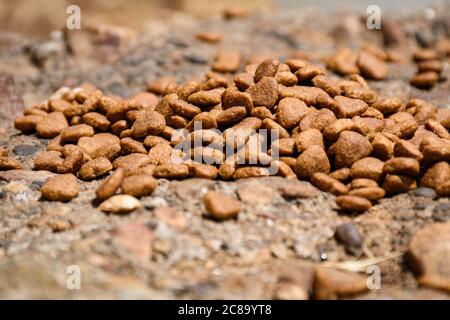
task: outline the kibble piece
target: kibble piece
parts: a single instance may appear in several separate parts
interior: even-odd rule
[[[24,133],[30,133],[34,131],[35,131],[37,123],[38,123],[44,119],[46,115],[36,115],[30,114],[32,115],[26,115],[16,118],[14,122],[14,128]]]
[[[141,111],[140,115],[138,116],[131,129],[134,137],[139,138],[143,138],[149,135],[156,135],[162,132],[166,124],[164,117],[159,113],[155,111]]]
[[[317,129],[308,129],[306,130],[301,132],[296,136],[295,141],[296,147],[298,152],[302,152],[306,150],[312,146],[317,146],[323,149],[324,149],[324,143],[322,133]]]
[[[69,101],[59,98],[57,99],[49,99],[48,103],[50,111],[58,111],[62,112],[66,109],[71,106],[71,103]]]
[[[273,59],[266,59],[259,64],[255,72],[254,80],[255,84],[265,77],[274,77],[280,65],[280,61]]]
[[[366,211],[371,208],[372,205],[370,201],[364,198],[352,195],[341,195],[336,198],[336,203],[341,209],[354,212],[362,212]]]
[[[287,129],[291,129],[298,125],[300,121],[308,112],[308,108],[306,104],[302,101],[298,99],[294,98],[285,98],[279,101],[276,117],[278,122],[281,126]]]
[[[376,109],[382,113],[387,114],[399,111],[403,106],[402,101],[398,98],[389,98],[387,99],[382,99],[371,105],[371,107]]]
[[[0,157],[7,157],[9,153],[8,149],[4,148],[0,148]]]
[[[89,112],[91,113],[87,113],[82,116],[83,122],[92,127],[96,130],[101,131],[106,131],[109,129],[110,125],[110,121],[103,115],[99,113],[95,112]]]
[[[78,196],[79,192],[79,187],[77,179],[73,174],[63,174],[48,179],[41,188],[41,193],[43,198],[50,201],[62,201],[64,202],[69,201]]]
[[[215,166],[206,164],[192,164],[194,165],[189,165],[189,167],[190,175],[197,178],[211,179],[215,179],[216,178],[218,174],[218,170]]]
[[[444,183],[438,186],[436,189],[437,194],[442,197],[446,197],[450,196],[450,180],[449,180]]]
[[[378,182],[381,178],[383,173],[384,162],[376,158],[370,157],[365,157],[353,163],[351,169],[350,174],[352,178],[362,178],[371,179]]]
[[[150,164],[159,165],[170,163],[173,149],[172,148],[169,144],[158,144],[151,149],[149,153],[150,160]]]
[[[22,164],[18,160],[6,157],[0,157],[0,171],[15,170],[23,169],[22,168]]]
[[[189,102],[197,106],[204,107],[209,107],[214,106],[220,103],[221,101],[221,93],[217,91],[213,90],[209,91],[199,91],[191,94],[188,99]]]
[[[120,187],[124,178],[124,172],[122,168],[118,168],[108,177],[103,181],[96,191],[96,197],[100,200],[105,200],[113,196],[117,191]]]
[[[77,143],[80,138],[83,137],[92,137],[95,133],[94,129],[90,126],[85,124],[81,124],[73,126],[72,126],[65,129],[61,131],[61,142],[66,143]]]
[[[426,129],[434,133],[441,138],[445,139],[450,140],[450,134],[446,128],[437,121],[432,119],[429,119],[425,124]]]
[[[285,86],[293,86],[297,84],[298,80],[296,75],[289,71],[285,71],[281,72],[279,71],[275,74],[275,78],[279,84],[281,84]]]
[[[340,133],[344,131],[356,131],[360,133],[361,133],[361,129],[353,119],[337,119],[337,120],[329,125],[323,130],[323,134],[326,139],[330,141],[336,141],[339,137]]]
[[[314,145],[304,151],[297,159],[295,167],[295,171],[299,178],[310,178],[314,173],[318,172],[322,172],[328,174],[330,171],[330,164],[327,156],[324,150],[320,146]]]
[[[60,134],[62,130],[68,127],[68,123],[63,113],[57,111],[50,113],[43,119],[36,124],[36,130],[39,135],[44,138],[53,138]]]
[[[240,66],[241,58],[239,53],[232,51],[221,51],[215,56],[215,61],[212,67],[212,70],[217,72],[224,73],[234,72],[238,70]]]
[[[107,158],[111,161],[115,159],[119,155],[121,150],[120,139],[116,136],[110,133],[100,133],[95,135],[92,137],[83,137],[79,139],[77,145],[82,151],[88,155],[93,159],[103,156]]]
[[[150,135],[146,137],[144,141],[144,145],[150,148],[152,148],[157,145],[160,144],[169,144],[169,141],[161,137]]]
[[[376,181],[370,179],[360,178],[355,178],[357,179],[353,179],[350,185],[350,188],[351,190],[361,188],[369,188],[378,187],[378,185]]]
[[[34,161],[34,169],[37,170],[45,170],[53,172],[57,172],[57,169],[59,165],[61,165],[64,160],[61,156],[62,156],[61,152],[57,151],[44,151],[46,152],[41,152],[36,158]]]
[[[119,136],[121,132],[127,129],[128,129],[128,124],[126,120],[120,120],[111,125],[111,129],[112,133],[118,136]]]
[[[392,174],[404,175],[411,176],[415,176],[419,174],[420,169],[420,165],[418,161],[412,158],[400,157],[396,157],[390,159],[385,162],[383,169],[383,173]]]
[[[245,72],[246,73],[241,73],[236,75],[234,78],[234,82],[237,87],[240,90],[244,91],[248,88],[254,84],[254,77],[252,74]]]
[[[323,191],[329,192],[335,195],[341,195],[346,194],[348,193],[348,189],[344,184],[324,173],[319,172],[315,172],[311,178],[311,180],[312,184],[318,188]]]
[[[64,145],[62,152],[65,157],[64,161],[57,167],[57,172],[61,174],[71,173],[76,174],[79,170],[83,164],[84,156],[83,152],[77,147],[73,145]]]
[[[362,51],[359,56],[358,62],[357,62],[360,69],[363,75],[368,78],[376,80],[381,80],[385,79],[388,75],[388,69],[386,63],[371,53],[366,51]]]
[[[246,167],[241,167],[236,169],[233,175],[233,177],[235,180],[248,178],[269,176],[270,174],[268,168],[262,167],[257,167],[250,166]]]
[[[340,135],[336,143],[332,146],[335,157],[335,168],[349,167],[358,160],[367,156],[372,152],[373,148],[369,141],[363,136],[358,133],[351,131],[343,131]]]
[[[100,204],[99,209],[104,212],[116,214],[125,214],[142,207],[142,205],[139,200],[130,195],[114,195]]]
[[[273,135],[275,131],[277,133],[279,138],[289,138],[290,136],[288,131],[272,119],[265,119],[262,121],[261,128],[266,129],[272,134],[272,138],[276,138]]]
[[[295,140],[291,138],[283,138],[277,140],[272,143],[271,148],[272,151],[271,154],[275,154],[274,153],[281,156],[286,156],[293,155],[295,152]]]
[[[378,158],[382,160],[386,160],[390,158],[394,155],[394,150],[395,146],[394,142],[393,142],[385,136],[381,134],[376,134],[373,140],[372,141],[373,151],[373,155]]]
[[[255,117],[261,120],[263,120],[267,118],[272,119],[274,119],[274,117],[270,110],[268,108],[264,107],[256,107],[252,109],[251,114],[252,117]]]
[[[365,117],[374,118],[379,120],[383,120],[384,119],[384,115],[378,110],[372,107],[369,107],[362,115],[361,113],[361,117]]]
[[[439,79],[439,74],[433,71],[426,71],[428,72],[424,72],[417,74],[411,78],[410,83],[414,86],[422,89],[426,89],[431,87],[435,85]]]
[[[368,106],[366,102],[362,100],[350,98],[342,96],[334,96],[334,109],[336,113],[342,118],[351,118],[355,116],[363,114],[368,108]]]
[[[196,34],[197,39],[198,39],[205,42],[212,43],[216,43],[221,41],[222,37],[222,33],[218,32],[214,32],[212,31],[210,32],[200,32]]]
[[[176,78],[172,77],[165,76],[149,82],[147,85],[147,90],[150,92],[158,94],[162,94],[170,84],[176,83]]]
[[[151,158],[147,155],[139,153],[135,153],[128,155],[119,157],[114,160],[112,164],[114,168],[122,168],[124,171],[125,175],[128,175],[128,173],[136,169],[150,164],[151,162]]]
[[[322,132],[324,129],[336,121],[336,117],[332,111],[327,109],[322,109],[315,112],[310,112],[305,116],[301,119],[299,126],[301,131],[304,131],[308,129],[317,129]]]
[[[408,141],[404,140],[399,140],[399,141],[395,143],[394,150],[394,155],[397,157],[408,157],[418,160],[416,161],[421,161],[423,158],[423,156],[419,149],[415,145]]]
[[[345,182],[349,180],[350,176],[350,169],[348,168],[341,168],[330,173],[329,176],[341,182]]]
[[[252,99],[255,106],[263,106],[268,108],[272,108],[276,103],[278,99],[278,84],[274,77],[265,77],[257,83],[248,88],[246,92],[250,94]]]
[[[297,179],[297,177],[294,171],[289,165],[282,161],[278,160],[274,160],[271,164],[274,169],[276,170],[276,174],[287,179]]]
[[[150,195],[156,189],[157,185],[157,180],[150,175],[132,175],[134,176],[125,177],[122,182],[121,186],[123,194],[128,194],[138,198],[141,197]]]
[[[367,199],[371,201],[376,201],[382,199],[385,195],[385,190],[379,187],[367,187],[365,188],[358,188],[354,189],[349,192],[349,195],[355,196]]]
[[[325,71],[321,67],[308,63],[301,66],[300,67],[295,73],[298,79],[298,83],[307,82],[319,75],[324,75]]]
[[[97,158],[92,160],[86,163],[80,168],[79,173],[79,177],[83,180],[91,180],[95,179],[104,175],[113,169],[113,167],[110,161],[105,157],[99,157]]]
[[[175,179],[183,179],[188,177],[189,175],[189,168],[187,165],[181,164],[164,164],[156,167],[154,171],[154,176],[158,178]]]
[[[439,74],[440,74],[443,69],[443,64],[441,61],[437,60],[426,60],[428,61],[424,61],[417,63],[417,65],[419,73],[421,73],[431,71],[435,72]]]
[[[142,142],[135,140],[131,138],[123,138],[120,143],[122,152],[124,154],[138,153],[142,153],[146,154],[148,152],[147,151]]]
[[[435,164],[427,170],[420,181],[420,186],[425,187],[429,187],[435,189],[440,185],[444,183],[450,179],[450,164],[444,161],[442,161]]]
[[[244,118],[247,113],[246,108],[237,106],[238,107],[231,107],[223,111],[216,117],[217,125],[220,127],[224,127],[232,125],[240,121]]]
[[[205,207],[210,217],[216,220],[224,220],[236,218],[238,216],[240,209],[240,202],[223,193],[215,191],[208,191],[204,197],[204,201]]]
[[[407,176],[388,174],[385,178],[382,187],[386,192],[388,194],[394,194],[407,192],[416,188],[417,188],[417,184],[415,179],[411,177]]]
[[[357,53],[348,48],[341,48],[331,57],[327,60],[327,65],[329,68],[337,73],[344,75],[354,74],[358,74],[360,70],[357,65],[358,55]]]
[[[318,75],[312,79],[312,84],[316,87],[323,89],[325,91],[332,97],[336,96],[341,94],[341,91],[338,85],[329,79],[324,75]]]
[[[149,108],[153,110],[159,101],[159,99],[155,94],[147,92],[142,92],[137,94],[130,99],[130,103],[136,104],[140,106],[143,109],[147,109]]]

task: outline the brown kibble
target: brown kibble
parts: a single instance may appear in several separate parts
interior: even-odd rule
[[[385,190],[379,187],[366,187],[364,188],[358,188],[354,189],[349,192],[349,195],[354,196],[355,196],[367,199],[371,201],[376,201],[381,199],[384,198],[385,194]]]
[[[362,212],[366,211],[371,208],[372,205],[370,201],[365,198],[359,197],[360,196],[348,195],[342,195],[337,197],[336,198],[336,203],[341,209],[349,211],[358,212]]]
[[[116,194],[117,191],[120,187],[124,178],[124,172],[122,168],[117,168],[110,176],[106,178],[98,188],[96,191],[96,197],[100,200],[105,200],[111,197]]]
[[[197,39],[198,39],[201,41],[211,43],[216,43],[221,41],[222,37],[222,33],[218,32],[214,32],[210,31],[212,32],[200,32],[196,34]]]
[[[353,163],[351,169],[350,174],[352,178],[362,178],[371,179],[375,181],[379,181],[382,177],[383,172],[384,162],[376,158],[370,157],[365,157]]]
[[[156,145],[152,148],[151,149],[148,155],[149,155],[150,159],[150,164],[159,165],[170,163],[173,149],[172,148],[169,144],[164,143]]]
[[[157,145],[160,144],[171,144],[167,140],[161,137],[152,135],[150,135],[146,137],[144,141],[144,145],[147,147],[152,148]]]
[[[342,96],[334,96],[334,103],[335,101],[334,108],[335,112],[342,118],[351,118],[355,116],[363,114],[368,108],[367,103],[362,100],[350,98]]]
[[[382,134],[376,134],[373,140],[372,141],[373,151],[373,155],[378,158],[382,160],[386,160],[390,158],[394,155],[394,151],[395,145],[393,141],[392,141]]]
[[[299,68],[295,73],[298,79],[298,83],[307,82],[314,78],[314,77],[325,74],[325,71],[321,67],[307,63]]]
[[[65,157],[64,161],[57,167],[57,172],[61,174],[71,173],[76,174],[83,164],[84,155],[82,151],[77,147],[73,145],[64,145],[62,152]]]
[[[61,142],[64,143],[77,143],[80,138],[83,137],[92,137],[95,133],[94,129],[90,126],[85,124],[81,124],[73,126],[64,129],[61,132]]]
[[[439,74],[442,72],[443,68],[443,63],[439,60],[428,60],[426,61],[422,61],[418,63],[417,64],[418,69],[419,73],[423,73],[426,72],[431,71],[435,72]]]
[[[119,157],[113,161],[113,167],[117,169],[117,168],[121,168],[124,170],[124,174],[126,175],[130,172],[138,168],[151,164],[151,160],[150,156],[140,153],[132,153],[132,154],[124,156]]]
[[[201,127],[204,129],[210,129],[217,128],[218,124],[217,122],[216,115],[215,115],[212,110],[211,112],[202,112],[198,114],[187,124],[186,129],[189,131],[199,130],[194,126],[198,125],[197,126],[201,123]],[[217,114],[218,113],[222,112],[219,110],[217,110]]]
[[[159,99],[155,94],[147,92],[142,92],[133,96],[130,100],[130,104],[135,104],[139,106],[143,109],[154,109],[157,104],[159,101]]]
[[[318,196],[318,190],[314,187],[309,184],[304,183],[306,184],[294,183],[296,184],[289,184],[283,185],[278,188],[278,190],[283,197],[288,199],[307,198],[313,198]]]
[[[77,145],[82,151],[88,155],[93,159],[103,156],[107,158],[111,161],[115,159],[120,153],[121,149],[120,143],[120,139],[116,136],[112,134],[108,133],[100,133],[95,135],[92,137],[83,137],[79,139]]]
[[[218,174],[218,170],[215,166],[206,164],[191,164],[193,165],[189,165],[189,167],[190,175],[197,178],[212,179],[216,179],[216,178]]]
[[[45,115],[24,115],[26,116],[22,116],[15,119],[14,124],[15,129],[16,129],[24,133],[31,133],[36,130],[36,125],[46,117]]]
[[[113,169],[113,167],[110,161],[105,157],[99,157],[97,158],[92,160],[86,163],[81,167],[79,171],[79,175],[80,179],[85,180],[91,180],[95,179],[104,175]]]
[[[169,104],[175,114],[190,119],[194,118],[195,116],[201,112],[200,108],[182,100],[170,100]],[[151,132],[147,134],[159,134],[156,132]]]
[[[197,106],[204,107],[209,107],[214,106],[220,103],[221,101],[221,94],[220,92],[215,90],[210,90],[212,91],[199,91],[191,94],[188,99],[189,102]]]
[[[268,169],[269,168],[248,166],[249,167],[241,167],[236,169],[233,175],[233,177],[235,180],[248,178],[269,176],[271,174],[270,173]]]
[[[273,135],[275,131],[276,132],[277,132],[279,138],[289,138],[290,136],[289,132],[284,128],[276,122],[274,120],[266,118],[262,121],[261,128],[266,129]],[[271,137],[274,138],[274,136]]]
[[[300,122],[300,129],[303,131],[313,128],[317,129],[322,132],[324,129],[336,121],[336,117],[333,112],[327,109],[322,109],[316,112],[311,112],[304,117]]]
[[[87,113],[82,116],[83,122],[92,127],[96,130],[99,131],[106,131],[108,130],[110,125],[110,121],[103,115],[99,113],[95,112],[89,112],[91,113]]]
[[[350,176],[350,169],[348,168],[341,168],[330,173],[329,176],[341,182],[345,182],[349,180]]]
[[[0,159],[0,171],[15,170],[17,170],[22,169],[22,165],[20,162],[20,161],[10,158],[1,156]]]
[[[365,117],[374,118],[379,120],[383,120],[384,119],[384,115],[378,110],[372,107],[369,107],[362,115],[361,113],[361,117]]]
[[[231,158],[224,159],[226,160],[219,166],[218,174],[222,180],[228,180],[232,178],[237,166],[237,161],[236,159],[238,158],[236,154],[233,155],[229,157]]]
[[[44,118],[36,124],[36,130],[39,135],[44,138],[52,138],[60,134],[62,130],[68,127],[68,123],[63,113],[61,112],[51,112]]]
[[[166,124],[164,117],[159,113],[155,111],[141,111],[140,115],[138,116],[131,129],[134,137],[139,138],[143,138],[149,135],[156,135],[162,132]]]
[[[274,117],[269,109],[265,107],[256,107],[252,109],[251,114],[252,117],[255,117],[261,120],[263,120],[267,118],[272,119],[274,119]]]
[[[4,148],[1,148],[0,146],[0,157],[7,157],[9,153],[8,149]]]
[[[275,74],[275,78],[278,83],[283,85],[286,86],[293,86],[297,84],[298,80],[296,75],[289,71],[285,71],[281,72],[279,71]]]
[[[127,176],[140,175],[153,175],[154,170],[156,167],[156,165],[151,164],[140,167],[139,167],[127,172]]]
[[[125,177],[123,180],[121,185],[122,191],[125,194],[131,195],[135,197],[141,197],[151,195],[158,185],[157,180],[150,175],[132,175],[134,176]]]
[[[319,130],[315,129],[308,129],[306,130],[301,132],[296,136],[295,141],[296,147],[298,152],[302,152],[306,150],[312,146],[317,146],[323,149],[324,149],[324,143],[322,134]]]
[[[274,141],[271,146],[272,153],[272,155],[274,151],[280,156],[286,156],[293,155],[295,152],[295,140],[291,138],[283,138]]]
[[[370,179],[360,178],[355,178],[357,179],[353,179],[350,185],[350,188],[351,190],[361,188],[371,188],[378,187],[378,185],[376,181]]]
[[[278,99],[278,85],[275,78],[265,77],[257,83],[249,87],[246,92],[250,94],[253,102],[254,106],[263,106],[268,108],[272,108],[276,103]]]
[[[318,172],[322,172],[328,174],[330,171],[330,164],[327,156],[324,150],[320,146],[314,145],[307,149],[298,157],[296,162],[295,171],[299,178],[310,178],[314,173]]]
[[[79,188],[77,178],[72,174],[63,174],[48,179],[41,188],[41,193],[43,198],[50,201],[62,201],[64,202],[69,201],[78,196],[79,192]]]
[[[241,60],[240,54],[234,51],[221,51],[216,55],[214,65],[213,63],[212,70],[214,71],[222,73],[228,73],[237,71],[239,69]]]
[[[317,172],[312,175],[311,180],[312,184],[318,188],[323,191],[329,192],[335,195],[341,195],[346,194],[348,193],[348,189],[344,184],[337,180],[324,173],[318,172]]]
[[[412,158],[402,157],[397,157],[389,159],[385,162],[383,169],[383,173],[392,174],[404,175],[411,176],[415,176],[419,174],[420,169],[420,165],[418,161]]]
[[[446,197],[450,196],[450,180],[447,181],[441,185],[439,185],[436,189],[437,194],[442,197]]]
[[[126,120],[120,120],[111,125],[111,129],[112,133],[118,136],[120,136],[121,132],[127,129],[128,129],[128,124]]]
[[[382,60],[377,57],[371,53],[366,51],[362,51],[359,56],[357,63],[363,75],[368,78],[376,80],[381,80],[385,79],[388,75],[388,71],[387,64]]]
[[[255,72],[254,80],[255,84],[265,77],[274,77],[277,71],[280,64],[279,60],[273,59],[266,59],[259,64]]]
[[[34,161],[34,169],[37,170],[45,170],[53,172],[57,172],[57,170],[58,166],[62,164],[63,160],[61,152],[57,151],[44,151],[46,152],[41,152],[36,158]]]
[[[335,155],[335,168],[350,167],[356,161],[365,157],[369,155],[373,150],[372,146],[368,140],[363,136],[358,133],[351,131],[343,131],[340,135],[336,143],[331,147]]]
[[[302,101],[298,99],[294,98],[285,98],[279,101],[277,112],[276,115],[278,123],[282,126],[287,129],[291,129],[298,125],[303,117],[307,114],[309,109],[306,104]]]
[[[437,121],[432,119],[430,119],[425,123],[425,127],[430,131],[434,133],[441,138],[445,139],[450,140],[450,134],[446,128]]]
[[[232,107],[241,106],[245,107],[249,114],[252,110],[254,106],[253,104],[252,97],[249,93],[245,92],[240,92],[235,90],[229,89],[227,89],[223,92],[222,97],[222,101],[221,101],[223,109],[227,109]]]
[[[385,178],[382,187],[386,192],[386,193],[391,195],[394,194],[400,193],[407,192],[416,188],[417,188],[417,184],[414,178],[407,176],[388,174]]]
[[[415,159],[420,162],[423,158],[423,156],[419,149],[415,145],[408,141],[404,140],[399,140],[399,141],[395,143],[394,150],[394,155],[397,157],[407,157]]]
[[[354,52],[348,48],[343,48],[335,52],[333,56],[327,61],[327,66],[332,70],[342,75],[358,74],[360,70],[357,65],[358,57],[358,53]]]
[[[438,59],[437,51],[430,49],[417,48],[413,53],[413,58],[415,62],[417,62],[429,60],[434,60]]]
[[[183,179],[188,177],[189,175],[189,168],[187,165],[181,164],[164,164],[156,167],[154,171],[154,176],[158,178],[175,179]]]
[[[234,82],[235,84],[239,89],[240,90],[244,91],[248,88],[254,84],[254,76],[251,74],[246,72],[244,73],[237,74],[234,78]],[[296,81],[297,80],[295,76],[294,75]]]
[[[398,98],[389,98],[387,99],[383,99],[378,101],[371,105],[371,107],[376,109],[384,114],[387,114],[399,111],[403,106],[402,101]]]
[[[147,151],[142,142],[135,140],[131,138],[123,138],[120,143],[122,151],[123,154],[140,153],[148,154],[147,153]]]
[[[324,75],[318,75],[312,79],[312,83],[314,86],[322,89],[330,95],[330,97],[333,97],[341,94],[341,91],[338,85],[332,81]]]
[[[330,141],[336,141],[339,137],[340,133],[344,131],[356,131],[360,133],[361,133],[361,129],[353,119],[337,119],[337,120],[329,125],[323,130],[323,134],[326,139]]]
[[[417,74],[411,78],[410,83],[414,86],[418,88],[425,89],[427,89],[435,85],[439,79],[439,74],[433,71],[426,71],[428,72],[424,72]]]
[[[167,87],[171,84],[176,84],[176,81],[174,77],[162,77],[148,83],[147,86],[147,90],[152,93],[161,94],[166,91]]]
[[[297,177],[294,171],[289,165],[282,161],[278,160],[274,160],[271,164],[273,168],[275,168],[277,175],[283,177],[287,179],[297,179]]]
[[[55,99],[50,99],[48,102],[49,109],[51,112],[56,111],[62,112],[66,109],[71,106],[71,103],[69,101],[59,98]]]
[[[238,107],[231,107],[223,111],[216,117],[217,125],[220,127],[226,127],[234,124],[240,121],[246,116],[247,112],[245,107],[241,107],[237,106]]]
[[[210,217],[216,220],[224,220],[236,218],[238,216],[240,209],[240,203],[236,199],[232,198],[225,194],[220,192],[214,191],[208,191],[204,197],[204,201],[205,207]]]
[[[435,189],[439,186],[443,184],[450,179],[450,165],[446,162],[442,161],[435,164],[427,170],[420,181],[420,186],[425,187],[429,187]]]

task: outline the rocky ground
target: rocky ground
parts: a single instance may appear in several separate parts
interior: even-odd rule
[[[45,171],[31,171],[33,160],[48,142],[32,135],[23,135],[12,129],[13,120],[26,107],[43,100],[60,87],[90,82],[106,93],[127,97],[144,90],[147,82],[163,75],[173,76],[182,81],[201,76],[209,70],[215,54],[220,49],[238,50],[248,62],[267,55],[283,59],[294,56],[305,56],[318,61],[340,46],[358,47],[366,42],[397,47],[405,58],[405,62],[389,63],[389,79],[370,84],[381,96],[420,97],[442,108],[450,106],[449,81],[441,81],[431,90],[419,90],[409,85],[409,80],[416,70],[408,55],[419,40],[433,42],[435,36],[450,35],[450,16],[439,14],[429,22],[420,11],[387,17],[383,30],[368,30],[360,12],[325,12],[309,9],[275,14],[254,14],[242,19],[215,19],[200,21],[185,17],[151,25],[144,32],[134,33],[123,28],[101,27],[87,30],[53,33],[49,39],[35,40],[13,35],[4,37],[8,43],[0,53],[0,147],[5,147],[30,170],[0,171],[0,298],[50,298],[239,299],[304,298],[448,299],[450,275],[449,233],[450,203],[448,198],[437,198],[433,190],[423,188],[382,200],[363,215],[351,215],[338,211],[332,195],[318,191],[318,197],[303,199],[287,194],[286,189],[304,191],[310,183],[273,177],[226,182],[195,179],[180,181],[160,180],[155,193],[141,200],[144,207],[128,215],[107,215],[98,210],[92,200],[100,181],[80,182],[83,190],[76,199],[67,203],[41,201],[39,188],[53,174]],[[202,199],[207,190],[218,190],[237,195],[244,206],[237,220],[216,222],[206,218]],[[368,267],[375,264],[381,269],[381,289],[369,290],[366,285]],[[73,265],[81,268],[81,290],[71,290],[67,288],[68,267]],[[222,32],[223,38],[219,44],[203,43],[194,36],[204,30]],[[410,255],[425,266],[428,281],[414,274]],[[414,237],[423,246],[408,254],[408,243]],[[348,223],[341,231],[340,242],[335,237],[336,229],[344,223]],[[423,227],[434,228],[437,222],[440,227],[417,234]],[[331,267],[317,273],[317,266]],[[448,64],[442,75],[449,77]]]

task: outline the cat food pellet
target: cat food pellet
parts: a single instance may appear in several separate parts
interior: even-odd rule
[[[134,176],[125,177],[123,180],[121,185],[122,191],[125,194],[131,195],[137,198],[150,195],[157,187],[157,180],[153,176],[149,175],[132,175]]]
[[[336,198],[336,202],[339,207],[343,209],[348,211],[359,212],[363,212],[371,208],[372,205],[370,201],[365,198],[357,196],[351,195],[341,195]]]
[[[50,201],[60,201],[64,202],[69,201],[78,196],[79,192],[79,187],[77,179],[73,174],[63,174],[48,179],[41,188],[41,193],[43,198]]]
[[[239,201],[223,193],[215,191],[210,191],[205,194],[204,199],[204,204],[207,211],[210,217],[216,220],[223,220],[232,219],[237,217],[240,211],[240,205]]]
[[[90,180],[95,179],[104,175],[113,169],[113,167],[110,161],[105,157],[99,157],[90,161],[89,161],[82,166],[81,167],[79,171],[79,178],[83,180]]]
[[[105,179],[97,189],[96,192],[96,197],[100,200],[105,200],[113,196],[117,192],[121,185],[124,178],[124,173],[123,169],[119,168],[118,168],[109,176]]]

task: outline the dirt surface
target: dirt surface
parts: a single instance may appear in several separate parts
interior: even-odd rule
[[[143,31],[135,32],[119,27],[93,27],[88,30],[53,33],[51,39],[35,40],[18,36],[0,52],[0,146],[8,149],[13,157],[23,162],[27,170],[0,172],[0,298],[36,298],[241,299],[302,298],[314,296],[313,276],[315,267],[321,265],[343,267],[342,262],[358,261],[362,263],[361,276],[367,277],[365,266],[376,264],[381,268],[381,289],[359,293],[350,298],[389,299],[449,299],[448,292],[419,286],[405,256],[410,238],[426,225],[449,220],[450,202],[448,198],[435,199],[433,192],[421,189],[382,200],[363,215],[349,215],[338,211],[332,194],[321,192],[313,199],[285,199],[280,190],[310,183],[273,177],[226,182],[195,179],[180,181],[160,180],[158,188],[151,196],[142,198],[143,208],[123,217],[101,213],[93,202],[95,189],[101,181],[81,182],[81,194],[68,204],[40,200],[40,185],[53,174],[45,171],[31,171],[33,160],[48,142],[33,135],[23,135],[12,129],[13,119],[26,107],[42,101],[63,85],[72,86],[89,81],[106,93],[127,97],[144,90],[147,82],[162,75],[175,76],[179,82],[205,75],[219,49],[236,49],[249,61],[264,54],[284,59],[306,52],[318,61],[341,46],[359,47],[367,41],[380,45],[390,30],[367,30],[361,12],[348,11],[330,12],[309,9],[271,14],[257,13],[243,19],[227,20],[220,18],[205,20],[184,17],[154,23]],[[409,80],[416,70],[408,55],[416,45],[416,30],[427,37],[450,35],[450,11],[446,8],[431,21],[425,19],[422,11],[394,14],[396,27],[402,31],[402,45],[399,50],[406,59],[405,63],[389,63],[389,79],[370,83],[380,96],[400,96],[404,101],[413,97],[423,98],[441,108],[450,106],[449,81],[441,81],[432,90],[422,91],[409,86]],[[218,222],[206,218],[202,199],[207,190],[218,190],[237,195],[243,205],[237,220]],[[346,222],[355,224],[363,238],[362,249],[348,250],[334,237],[337,226]],[[68,267],[74,265],[81,269],[81,290],[71,290],[67,288]],[[223,40],[217,44],[204,43],[196,39],[196,33],[205,30],[223,32]],[[450,257],[444,255],[441,260],[448,266]],[[448,78],[449,70],[447,63],[443,75]]]

